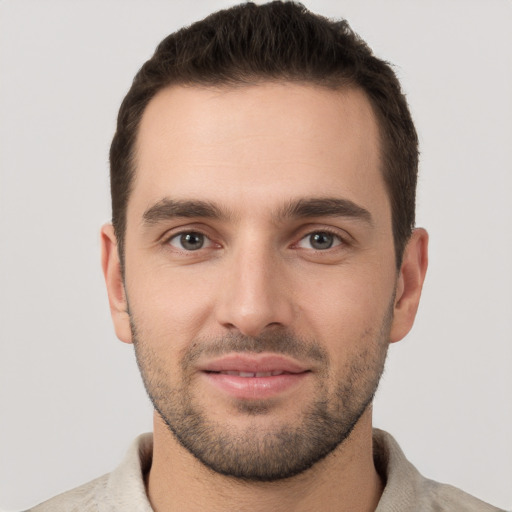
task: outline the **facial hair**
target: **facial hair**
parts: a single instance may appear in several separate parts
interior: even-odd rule
[[[367,330],[356,345],[358,351],[350,356],[342,369],[332,369],[327,351],[317,342],[301,338],[285,329],[272,330],[258,337],[248,337],[232,332],[222,338],[211,340],[197,339],[180,355],[179,375],[171,375],[169,370],[151,347],[151,342],[138,331],[135,318],[131,315],[132,336],[138,365],[149,397],[155,409],[179,443],[203,464],[217,473],[249,481],[275,481],[291,477],[305,471],[330,454],[347,439],[355,426],[372,401],[383,371],[387,352],[393,310],[390,306],[379,328]],[[260,353],[265,352],[284,354],[306,363],[314,363],[319,370],[315,373],[314,393],[309,402],[305,402],[298,421],[274,423],[263,429],[254,422],[243,429],[235,428],[226,413],[226,420],[222,422],[211,419],[194,390],[194,362],[203,357],[215,357],[238,352]],[[268,415],[274,406],[271,401],[261,400],[254,402],[238,401],[238,412],[251,416]],[[329,383],[333,370],[338,377],[335,387]]]

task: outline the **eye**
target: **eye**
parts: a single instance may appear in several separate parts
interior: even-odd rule
[[[203,234],[198,232],[190,231],[192,232],[186,232],[180,233],[172,237],[167,242],[172,246],[178,249],[188,251],[195,251],[207,247],[211,246],[212,242]]]
[[[299,241],[298,246],[299,247],[307,249],[322,250],[326,250],[339,245],[343,242],[337,235],[326,231],[318,231],[309,234],[303,238]]]

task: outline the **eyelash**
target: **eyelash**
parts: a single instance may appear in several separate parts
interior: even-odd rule
[[[179,248],[172,245],[172,241],[186,235],[198,235],[203,236],[205,240],[209,242],[209,246],[205,248],[209,248],[216,243],[205,233],[199,229],[188,229],[173,233],[169,236],[164,239],[164,245],[168,245],[172,246],[176,249],[184,253],[193,253],[199,251],[205,247],[202,246],[197,249],[193,250],[188,250],[183,247]]]
[[[326,234],[331,236],[339,242],[332,246],[325,249],[315,249],[314,247],[308,250],[313,250],[316,252],[325,252],[331,249],[334,249],[342,245],[346,246],[348,244],[344,237],[343,237],[337,232],[333,230],[326,228],[322,228],[314,230],[308,232],[303,236],[293,245],[297,246],[304,240],[309,238],[316,234]]]
[[[290,247],[312,251],[319,253],[327,252],[342,246],[348,246],[349,244],[346,239],[346,237],[341,236],[337,231],[327,228],[319,228],[308,231],[300,237],[298,241],[294,242]],[[189,228],[178,232],[174,232],[163,240],[163,244],[167,246],[172,246],[174,249],[186,254],[192,254],[200,251],[203,249],[209,249],[216,245],[221,248],[221,245],[215,243],[210,236],[200,229]],[[300,243],[316,234],[325,234],[331,236],[337,240],[332,246],[324,249],[317,249],[313,247],[307,248],[301,248]],[[208,247],[202,246],[196,249],[187,249],[183,247],[175,247],[171,242],[185,235],[191,235],[193,234],[203,236],[208,243]]]

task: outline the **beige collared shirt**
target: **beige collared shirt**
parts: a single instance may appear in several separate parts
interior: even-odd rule
[[[381,430],[374,429],[374,458],[377,470],[386,484],[376,512],[505,512],[473,497],[457,488],[424,478],[406,458],[397,443],[392,436]],[[144,434],[135,439],[121,464],[113,471],[86,484],[57,496],[35,507],[31,508],[29,512],[153,512],[145,491],[144,476],[151,466],[152,452],[152,434]]]

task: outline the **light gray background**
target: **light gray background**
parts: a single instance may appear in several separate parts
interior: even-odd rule
[[[131,346],[117,342],[111,326],[99,261],[99,226],[110,218],[107,155],[118,107],[135,72],[167,33],[233,1],[132,1],[12,0],[0,2],[0,507],[19,510],[113,469],[135,435],[151,429],[151,408],[142,389]],[[393,62],[405,87],[421,139],[422,156],[418,203],[418,224],[427,227],[431,235],[431,262],[418,319],[409,338],[393,346],[375,407],[375,424],[393,433],[411,459],[426,476],[451,483],[501,507],[512,508],[512,166],[512,3],[506,0],[394,1],[304,1],[308,8],[329,16],[346,17],[379,55]]]

